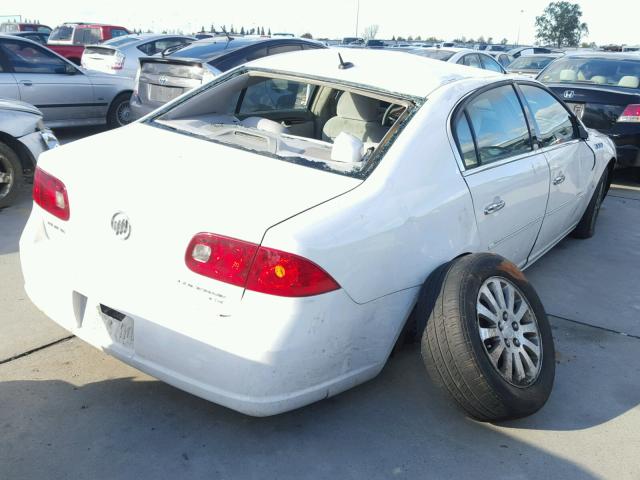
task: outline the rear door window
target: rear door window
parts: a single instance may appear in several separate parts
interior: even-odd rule
[[[101,28],[77,28],[74,35],[74,44],[79,44],[84,45],[100,43],[102,41]]]
[[[532,144],[528,127],[522,107],[513,87],[509,84],[489,90],[479,95],[469,102],[466,108],[469,116],[477,144],[479,163],[483,165],[489,164],[505,158],[527,153],[532,151]]]
[[[503,72],[503,70],[498,63],[493,58],[486,56],[482,55],[481,58],[482,62],[484,66],[484,69],[501,73]]]
[[[540,88],[529,85],[520,85],[520,88],[533,115],[538,129],[539,140],[543,147],[551,146],[567,142],[576,138],[572,118],[569,113],[552,95]]]
[[[29,43],[9,40],[1,40],[0,47],[7,58],[14,73],[49,74],[58,74],[65,73],[66,63],[52,52]]]
[[[478,68],[482,68],[482,65],[479,58],[477,54],[468,54],[470,55],[466,55],[457,63],[460,63],[467,66]]]
[[[478,166],[478,161],[473,138],[466,114],[463,110],[458,116],[455,126],[456,140],[464,163],[466,168],[472,168]]]

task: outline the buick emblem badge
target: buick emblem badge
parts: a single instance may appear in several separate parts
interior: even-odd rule
[[[118,212],[113,215],[111,222],[111,227],[116,237],[122,240],[126,240],[130,237],[131,231],[131,225],[128,216],[122,212]]]
[[[570,99],[574,98],[575,92],[572,90],[565,90],[563,95],[565,99]]]

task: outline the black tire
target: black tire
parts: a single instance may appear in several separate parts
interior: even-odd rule
[[[551,329],[542,304],[535,291],[518,268],[512,263],[500,256],[482,253],[469,255],[453,260],[447,267],[434,299],[424,301],[433,305],[421,343],[422,356],[429,375],[470,416],[481,421],[498,421],[518,418],[530,415],[539,410],[546,402],[552,389],[555,373],[555,354]],[[477,306],[480,288],[493,277],[510,282],[522,298],[526,300],[538,330],[537,342],[541,347],[541,354],[537,358],[538,368],[535,378],[532,374],[529,384],[515,385],[506,380],[489,359],[489,354],[479,332],[480,319]],[[500,350],[501,359],[513,353],[503,345],[504,350]],[[521,335],[526,334],[523,326]],[[512,374],[517,371],[510,367]],[[513,348],[517,348],[514,339]]]
[[[23,184],[23,169],[17,153],[5,143],[0,142],[0,209],[12,204],[19,192]]]
[[[574,238],[584,239],[591,238],[595,233],[595,227],[601,204],[605,197],[607,189],[608,169],[605,169],[600,180],[595,189],[591,199],[584,213],[576,227],[570,234]]]
[[[132,121],[130,106],[131,93],[125,92],[116,96],[111,105],[107,117],[107,122],[110,127],[115,128],[127,125]],[[123,112],[124,108],[127,113]]]

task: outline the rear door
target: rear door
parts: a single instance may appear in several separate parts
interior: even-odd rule
[[[525,264],[542,224],[547,203],[549,184],[549,170],[545,156],[534,148],[527,120],[518,96],[512,84],[503,84],[486,90],[482,90],[465,102],[454,118],[454,131],[464,166],[463,174],[473,200],[477,224],[485,250],[502,255],[520,266]]]
[[[20,95],[16,79],[10,69],[6,56],[0,47],[0,98],[20,99]]]
[[[574,118],[563,104],[542,88],[531,84],[520,84],[519,88],[535,128],[537,142],[549,163],[551,180],[548,204],[543,225],[530,258],[538,256],[564,236],[578,221],[584,204],[587,182],[590,177],[589,173],[595,166],[595,157],[593,152],[585,142],[579,138]]]
[[[73,66],[49,50],[29,42],[16,40],[0,39],[0,47],[8,59],[9,65],[18,84],[21,100],[34,105],[42,110],[46,122],[77,120],[95,116],[95,110],[93,88],[88,78],[77,69],[73,75],[66,69]]]

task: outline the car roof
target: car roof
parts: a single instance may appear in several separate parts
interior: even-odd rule
[[[468,78],[485,78],[496,77],[505,78],[499,73],[445,62],[408,53],[389,50],[333,48],[294,52],[266,57],[250,62],[249,66],[279,71],[301,76],[314,77],[354,84],[404,95],[424,98],[437,88],[449,83]],[[340,69],[338,53],[342,56],[343,61],[353,63],[352,68]]]
[[[234,37],[230,40],[224,36],[217,36],[212,38],[207,38],[196,41],[168,55],[167,58],[173,58],[196,59],[203,61],[210,61],[227,53],[233,51],[237,51],[243,48],[261,44],[268,46],[287,45],[292,43],[301,44],[305,43],[320,47],[325,47],[321,43],[304,39],[288,37],[276,38],[246,37]]]

